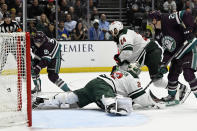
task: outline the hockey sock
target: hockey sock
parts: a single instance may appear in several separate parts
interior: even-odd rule
[[[60,87],[63,91],[67,92],[65,91],[70,91],[69,87],[67,85],[63,80],[59,78],[55,83],[58,87]]]
[[[61,87],[62,90],[66,92],[69,91],[70,91],[70,90],[66,83]]]
[[[175,96],[177,91],[178,81],[168,81],[168,87],[167,85],[168,93],[169,95],[174,96]]]
[[[175,96],[177,91],[178,90],[168,90],[168,94],[172,96]]]

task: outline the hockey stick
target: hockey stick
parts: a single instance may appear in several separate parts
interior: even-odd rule
[[[181,48],[175,53],[173,55],[164,65],[165,66],[167,66],[172,60],[173,59],[184,49],[184,47],[188,45],[190,43],[186,42],[188,41],[186,40]],[[153,80],[152,79],[144,89],[145,90],[152,84]]]

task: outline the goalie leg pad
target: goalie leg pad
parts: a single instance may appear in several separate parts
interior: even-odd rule
[[[71,92],[67,92],[63,93],[59,93],[58,95],[54,96],[54,99],[58,100],[61,104],[74,104],[78,102],[78,100],[79,102],[78,97],[75,93]]]

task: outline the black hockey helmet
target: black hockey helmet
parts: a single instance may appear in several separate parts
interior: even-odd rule
[[[41,31],[39,31],[35,32],[35,34],[33,36],[33,40],[36,45],[36,43],[42,45],[47,39],[46,35]]]
[[[161,12],[159,10],[155,10],[148,13],[148,19],[152,21],[154,19],[158,20],[157,21],[161,20]]]
[[[9,12],[5,12],[3,15],[3,18],[11,18],[11,16]]]

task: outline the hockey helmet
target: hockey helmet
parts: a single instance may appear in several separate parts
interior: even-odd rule
[[[9,12],[5,12],[3,15],[3,18],[11,18],[11,16]]]
[[[33,40],[36,46],[39,47],[45,42],[47,38],[45,34],[41,31],[37,31],[33,36]]]
[[[153,11],[152,11],[148,13],[148,19],[151,21],[154,19],[158,20],[157,21],[161,20],[161,12],[157,10]]]
[[[114,36],[117,36],[122,29],[123,29],[123,25],[122,22],[118,21],[115,21],[111,23],[109,27],[109,31],[111,31]],[[115,28],[117,31],[118,32],[114,32]]]

